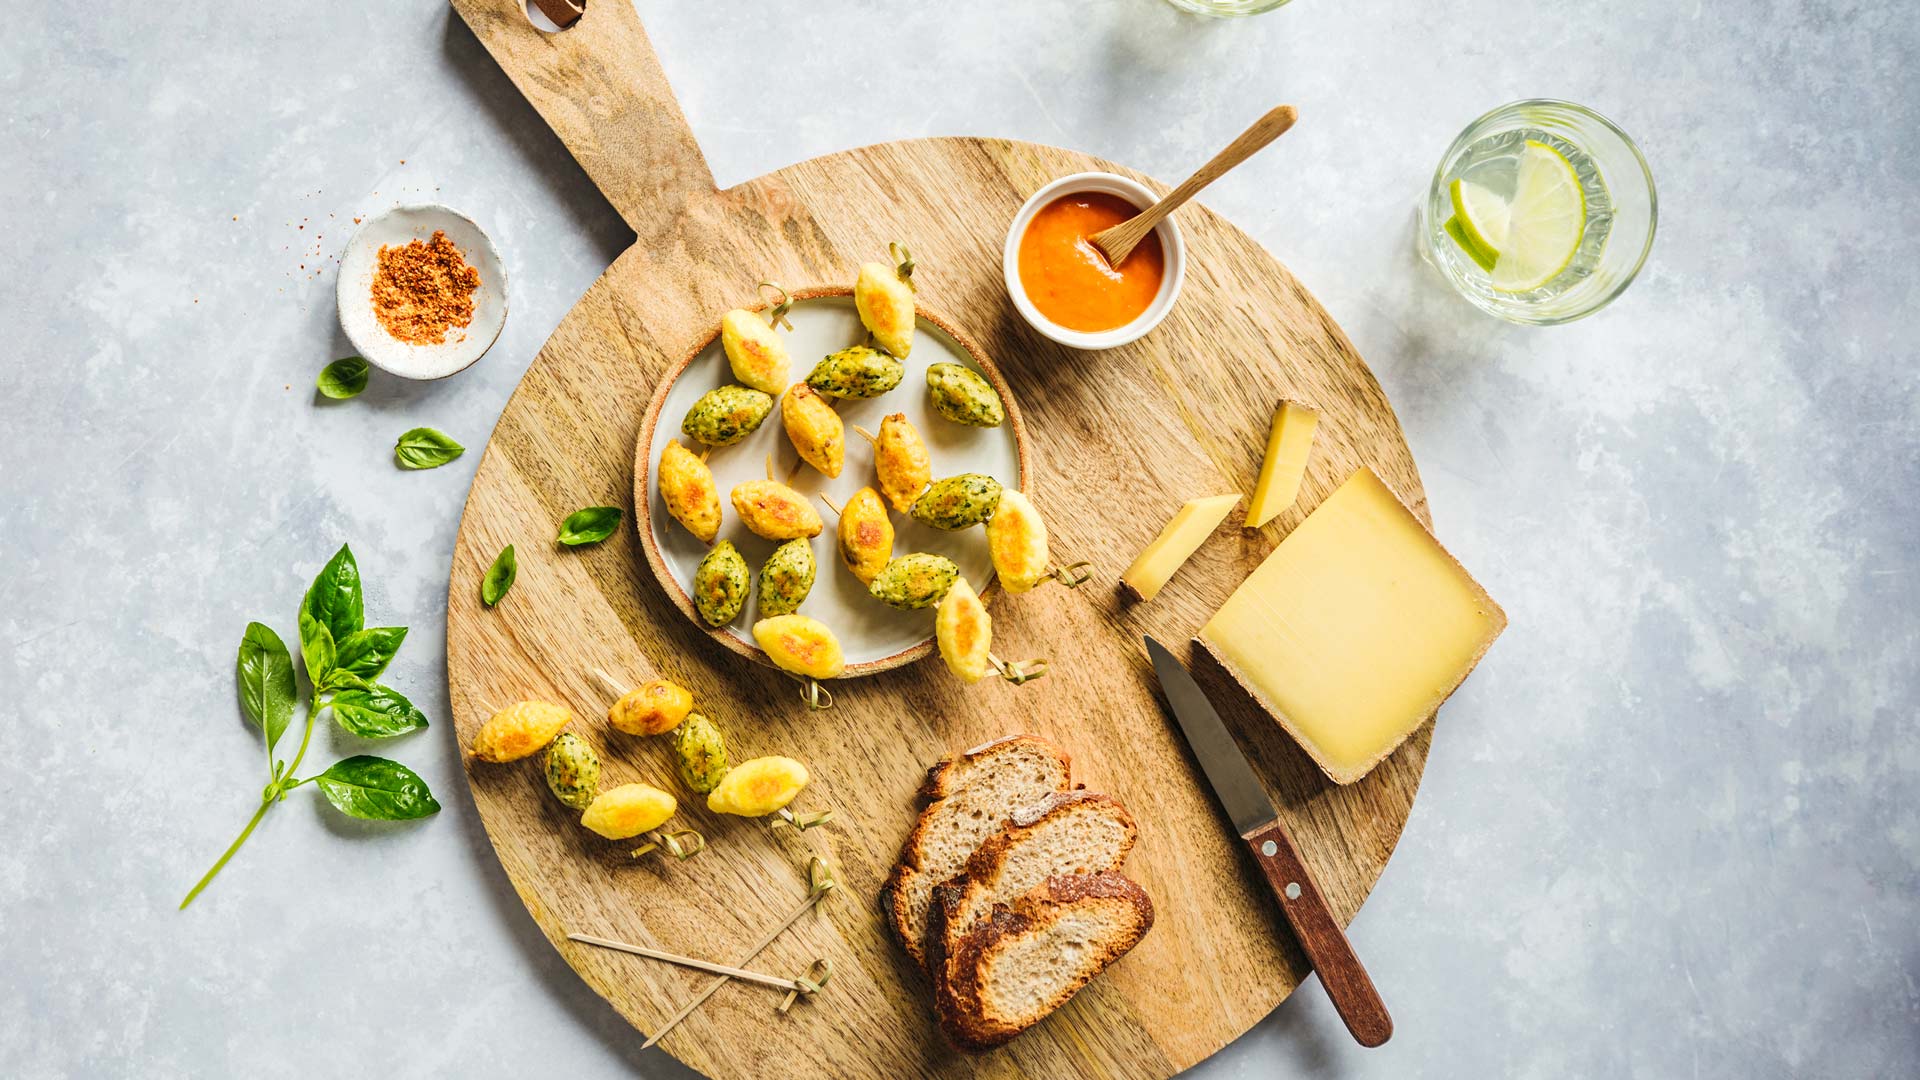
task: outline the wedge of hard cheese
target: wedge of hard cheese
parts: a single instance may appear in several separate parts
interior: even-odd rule
[[[1261,527],[1294,504],[1304,475],[1318,420],[1318,410],[1296,401],[1282,401],[1274,416],[1262,468],[1248,503],[1244,526],[1251,529]]]
[[[1238,493],[1193,499],[1186,502],[1122,575],[1122,583],[1142,602],[1153,599],[1170,578],[1217,528],[1240,500]]]
[[[1505,613],[1370,470],[1362,468],[1334,492],[1282,541],[1200,632],[1199,642],[1268,710],[1337,784],[1358,781],[1417,729],[1462,682],[1506,625]]]

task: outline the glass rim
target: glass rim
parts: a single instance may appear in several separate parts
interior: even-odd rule
[[[1648,203],[1647,236],[1631,266],[1608,291],[1582,310],[1566,316],[1536,318],[1488,307],[1471,294],[1465,295],[1470,302],[1503,319],[1535,325],[1561,325],[1587,317],[1606,307],[1634,282],[1650,256],[1658,225],[1658,193],[1650,166],[1636,141],[1611,119],[1591,108],[1565,99],[1539,97],[1519,99],[1501,104],[1478,116],[1462,129],[1443,154],[1430,186],[1430,192],[1439,188],[1445,177],[1448,165],[1467,143],[1468,135],[1500,114],[1512,110],[1530,107],[1554,107],[1564,109],[1595,121],[1618,138],[1631,154],[1645,183]]]

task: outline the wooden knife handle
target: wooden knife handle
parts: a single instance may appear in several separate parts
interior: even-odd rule
[[[1371,980],[1283,827],[1277,822],[1243,837],[1274,893],[1299,942],[1350,1033],[1362,1046],[1375,1047],[1387,1042],[1392,1033],[1392,1019]]]

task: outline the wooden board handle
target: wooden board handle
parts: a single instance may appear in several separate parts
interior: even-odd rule
[[[1392,1019],[1371,980],[1283,827],[1277,822],[1243,837],[1280,903],[1283,912],[1350,1033],[1363,1046],[1376,1047],[1386,1042],[1392,1034]]]
[[[548,33],[532,25],[523,0],[451,0],[454,8],[644,243],[662,237],[684,213],[689,201],[715,194],[714,181],[630,0],[598,0],[560,33]]]

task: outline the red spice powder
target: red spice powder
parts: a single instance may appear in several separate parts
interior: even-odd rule
[[[381,246],[372,286],[372,304],[379,321],[394,338],[417,345],[443,344],[450,328],[464,328],[471,323],[474,311],[473,296],[480,284],[480,272],[466,263],[460,250],[439,230],[425,244],[416,238],[403,246]]]

